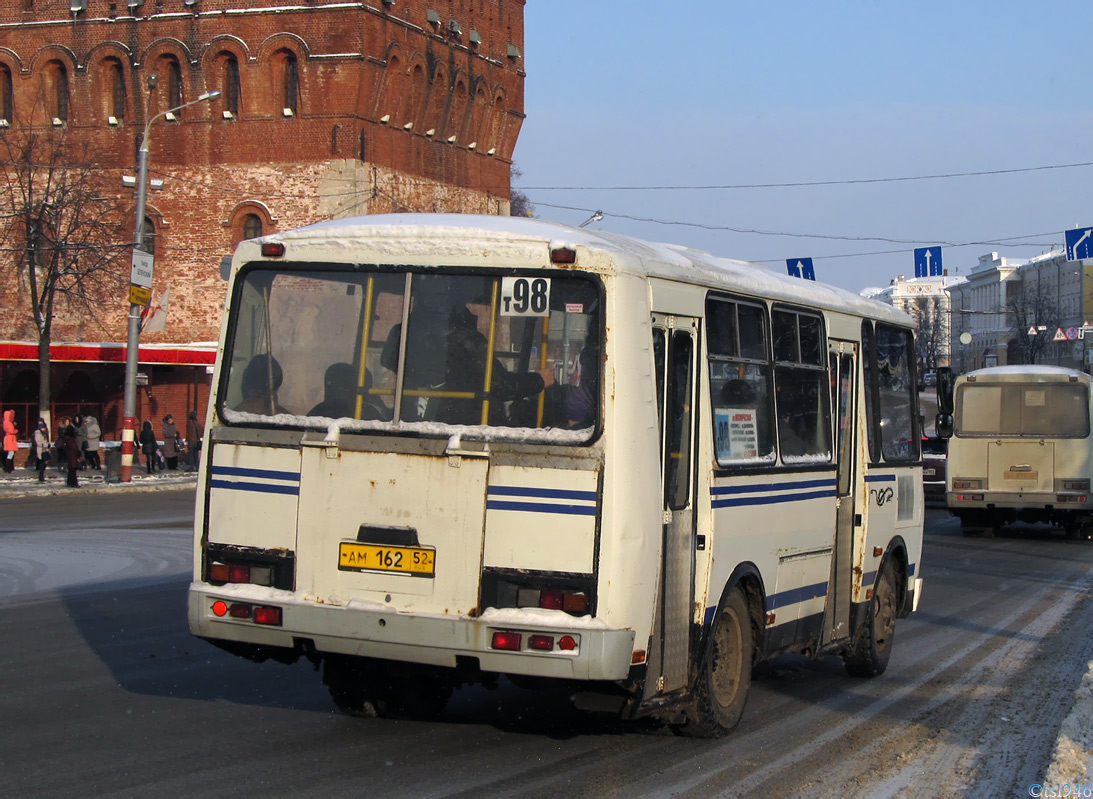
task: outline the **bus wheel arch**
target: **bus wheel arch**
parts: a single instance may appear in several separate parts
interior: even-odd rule
[[[760,650],[757,644],[762,633],[762,589],[758,573],[733,574],[722,596],[712,622],[708,627],[693,670],[694,678],[690,699],[685,710],[686,722],[672,726],[677,734],[691,737],[711,738],[725,735],[736,727],[742,717],[750,688],[752,669]]]
[[[881,562],[864,621],[854,632],[850,648],[843,655],[845,668],[851,676],[870,678],[883,674],[887,667],[894,644],[895,621],[902,615],[908,599],[906,584],[907,569],[905,548],[893,541]]]

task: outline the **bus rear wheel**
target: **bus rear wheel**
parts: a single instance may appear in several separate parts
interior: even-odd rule
[[[323,679],[336,706],[347,715],[366,718],[384,717],[430,719],[440,715],[450,699],[454,688],[454,682],[435,670],[404,663],[389,663],[361,658],[331,657],[326,660]]]
[[[897,613],[897,599],[895,570],[890,560],[885,565],[876,586],[867,621],[862,627],[850,652],[844,656],[845,669],[852,677],[877,677],[885,671],[892,651]]]
[[[681,736],[708,738],[723,736],[736,727],[742,717],[750,687],[754,648],[751,621],[746,598],[738,587],[727,598],[718,617],[707,651],[700,668],[690,705],[686,710],[687,721],[672,728]]]

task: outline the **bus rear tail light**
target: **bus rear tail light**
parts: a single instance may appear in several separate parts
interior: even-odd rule
[[[282,626],[282,609],[278,607],[268,606],[261,606],[254,608],[253,617],[255,623],[270,626]]]
[[[976,490],[981,489],[982,485],[981,486],[982,481],[979,479],[953,478],[952,484],[954,491],[967,490]]]
[[[985,495],[981,494],[957,494],[955,497],[957,501],[983,501]]]
[[[528,607],[559,610],[576,615],[585,615],[588,611],[588,598],[586,593],[581,591],[567,591],[559,589],[520,589],[518,596],[518,607]]]
[[[282,257],[285,253],[285,245],[280,242],[266,242],[261,245],[261,254],[265,257]]]
[[[229,604],[223,600],[215,600],[211,606],[211,612],[218,617],[228,616],[233,619],[250,620],[257,624],[269,626],[282,626],[283,613],[281,607],[269,606],[254,606],[249,603],[237,602]]]
[[[251,584],[269,586],[273,586],[273,569],[269,566],[265,566],[241,564],[230,564],[215,562],[208,566],[208,582],[216,584],[232,583]]]
[[[528,646],[530,649],[544,651],[552,651],[554,647],[554,637],[549,635],[535,634],[528,637]]]
[[[493,649],[509,651],[520,651],[522,642],[522,637],[520,633],[506,632],[494,632],[491,645]]]
[[[1062,489],[1068,491],[1084,491],[1088,492],[1090,488],[1090,481],[1087,479],[1062,479]]]
[[[1056,496],[1056,501],[1060,503],[1082,503],[1086,502],[1086,496],[1082,495],[1069,495],[1061,494]]]

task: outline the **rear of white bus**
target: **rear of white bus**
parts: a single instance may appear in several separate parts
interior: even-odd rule
[[[959,518],[965,535],[989,534],[1006,523],[1020,521],[1058,524],[1074,537],[1088,530],[1093,519],[1093,495],[1090,486],[1093,453],[1089,449],[1090,421],[1090,381],[1087,375],[1058,367],[1012,366],[980,370],[958,378],[955,391],[955,429],[948,448],[947,502],[951,512]]]
[[[236,262],[201,471],[189,616],[192,633],[244,657],[291,662],[303,656],[321,664],[334,701],[349,713],[440,710],[454,686],[506,674],[586,681],[627,679],[634,647],[634,629],[613,628],[597,615],[597,566],[602,474],[603,281],[572,270],[573,250],[536,240],[508,246],[501,260],[463,231],[429,242],[425,231],[400,231],[391,239],[326,228],[317,236],[303,231],[241,246]]]

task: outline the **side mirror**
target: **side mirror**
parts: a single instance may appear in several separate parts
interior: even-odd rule
[[[946,439],[951,438],[954,432],[954,419],[952,413],[938,413],[935,418],[935,434],[940,437]]]
[[[951,415],[954,411],[954,393],[955,377],[950,367],[942,367],[937,369],[937,398],[939,414]]]

